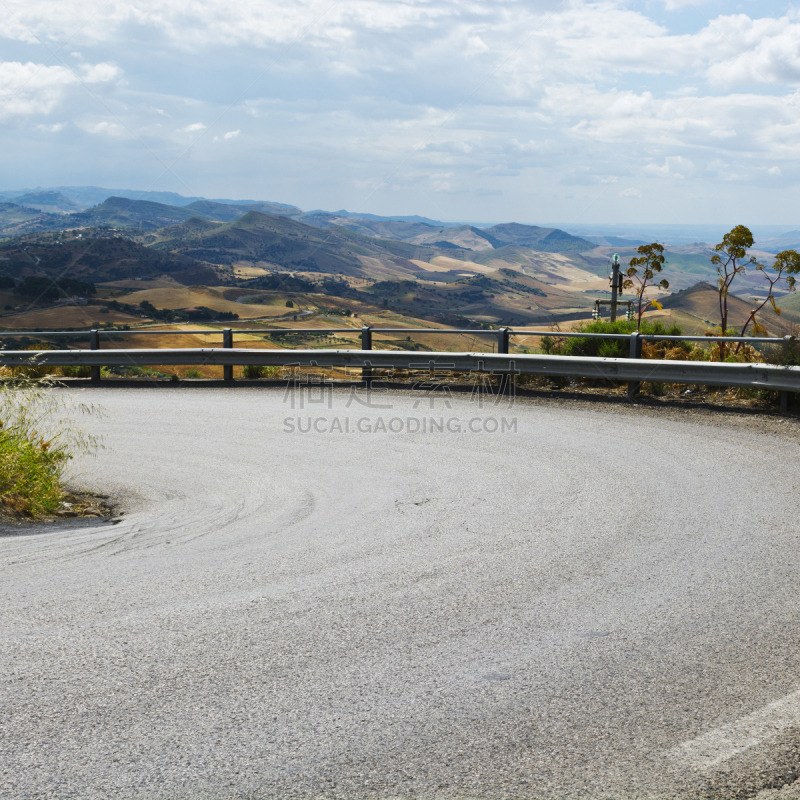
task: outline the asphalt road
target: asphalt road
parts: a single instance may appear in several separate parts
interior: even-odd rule
[[[78,397],[103,404],[108,416],[86,423],[105,437],[106,450],[78,464],[81,485],[125,499],[121,523],[1,537],[0,796],[12,798],[134,798],[138,800],[252,798],[646,798],[742,797],[790,781],[800,768],[800,546],[798,424],[717,423],[695,413],[519,401],[511,408],[483,407],[468,399],[415,394],[372,395],[370,408],[364,395],[295,393],[276,390],[171,389],[85,389]],[[299,433],[309,417],[318,431]]]

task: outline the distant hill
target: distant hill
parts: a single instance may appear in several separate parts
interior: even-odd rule
[[[235,207],[239,207],[248,210],[257,211],[262,213],[280,216],[295,216],[303,214],[302,210],[296,207],[278,203],[266,202],[254,202],[256,203],[236,204]]]
[[[232,221],[244,215],[249,211],[257,211],[278,216],[288,216],[296,218],[302,218],[303,214],[302,210],[296,207],[283,204],[267,202],[237,203],[231,203],[222,201],[198,200],[185,207],[195,211],[200,215],[221,221]]]
[[[438,231],[443,231],[445,227],[439,226],[435,227],[425,222],[417,222],[377,218],[372,215],[363,218],[352,215],[342,216],[338,213],[323,212],[319,211],[305,214],[295,218],[300,222],[318,227],[326,228],[335,225],[366,236],[393,239],[404,241]]]
[[[0,236],[14,236],[53,225],[57,225],[62,218],[62,215],[53,215],[31,208],[8,202],[0,202]]]
[[[686,315],[696,321],[695,329],[720,325],[719,295],[716,287],[706,282],[700,282],[688,288],[660,299],[663,308]],[[743,325],[754,306],[753,301],[733,294],[728,295],[729,326],[735,328]],[[782,327],[781,322],[767,306],[758,317],[774,333]]]
[[[519,245],[545,252],[572,253],[584,252],[595,248],[594,244],[556,229],[521,225],[514,223],[483,228],[467,225],[444,224],[432,225],[426,221],[407,219],[381,218],[371,215],[360,217],[350,214],[342,217],[340,213],[313,212],[297,218],[302,222],[324,228],[335,226],[346,228],[360,234],[440,247],[455,247],[479,252],[503,247],[510,244]]]
[[[66,214],[83,210],[83,206],[71,200],[58,191],[33,191],[14,198],[14,203],[21,206],[32,208],[52,214]]]
[[[782,312],[782,316],[786,321],[796,325],[800,324],[800,294],[796,291],[788,294],[781,298],[777,303]]]
[[[571,253],[578,253],[587,251],[595,248],[594,244],[558,229],[546,228],[515,223],[506,223],[497,225],[484,229],[483,233],[504,245],[512,244],[546,252]]]
[[[29,194],[48,192],[58,193],[77,205],[79,210],[83,210],[99,204],[112,196],[144,200],[179,206],[187,205],[200,198],[183,196],[173,192],[141,191],[122,189],[111,189],[93,186],[59,186],[11,191],[0,191],[0,198],[6,199],[12,202],[17,202],[17,198]]]
[[[437,228],[457,226],[463,223],[447,223],[417,215],[413,215],[383,216],[360,212],[349,212],[343,209],[335,212],[330,212],[317,209],[305,213],[311,216],[316,216],[320,215],[337,217],[342,218],[349,218],[379,222],[403,222],[417,224],[422,224]]]
[[[110,197],[99,205],[80,213],[74,214],[64,219],[64,224],[73,227],[83,226],[94,227],[105,225],[114,227],[135,228],[144,231],[153,231],[163,227],[185,221],[196,216],[208,218],[207,215],[190,208],[184,208],[143,200],[135,200],[118,197]]]
[[[604,236],[598,235],[583,235],[584,239],[596,245],[601,246],[625,248],[635,248],[650,243],[643,240],[630,239],[611,235]]]
[[[237,220],[213,226],[196,221],[169,227],[159,232],[152,246],[161,250],[178,252],[198,260],[219,264],[233,264],[239,261],[262,262],[291,269],[347,274],[356,276],[365,274],[365,263],[362,259],[402,259],[429,258],[437,254],[437,250],[396,241],[372,239],[338,227],[326,229],[315,228],[284,216],[267,215],[256,211],[250,211]]]
[[[777,237],[759,237],[755,245],[757,249],[770,253],[776,254],[781,251],[791,249],[800,250],[800,230],[794,230]]]
[[[198,200],[184,207],[188,210],[194,212],[196,216],[206,219],[216,220],[222,222],[228,222],[237,219],[247,213],[247,209],[243,206],[233,205],[207,200]]]
[[[193,196],[189,197],[171,191],[149,191],[91,186],[58,186],[42,188],[0,191],[0,200],[19,203],[18,198],[29,194],[58,193],[76,206],[73,210],[83,210],[102,203],[109,197],[119,197],[127,199],[147,201],[180,207],[188,206],[198,201],[205,201],[206,198]],[[253,206],[266,202],[262,200],[239,200],[212,198],[208,202],[230,205],[248,205]],[[282,213],[299,214],[303,212],[295,206],[271,201],[267,205],[274,206],[276,210],[269,213]]]
[[[94,283],[168,274],[181,282],[196,283],[220,280],[217,272],[207,266],[180,254],[160,252],[133,242],[126,238],[109,236],[106,231],[88,229],[78,233],[40,234],[0,245],[0,273],[17,279],[29,276],[43,275],[59,278],[71,278]]]

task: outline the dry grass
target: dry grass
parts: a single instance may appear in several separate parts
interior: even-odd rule
[[[226,287],[173,287],[132,292],[123,299],[124,303],[137,305],[144,301],[149,302],[158,309],[180,309],[204,306],[218,312],[236,313],[242,318],[253,318],[269,316],[282,316],[288,309],[266,306],[238,303],[225,297]]]
[[[140,324],[142,318],[111,310],[107,313],[101,313],[99,308],[95,306],[65,306],[57,308],[37,311],[0,318],[0,328],[11,330],[19,329],[38,330],[55,330],[63,328],[90,328],[95,322],[118,324]]]
[[[162,278],[149,280],[125,280],[106,282],[97,285],[98,287],[117,288],[123,289],[144,290],[166,288],[177,288],[183,285],[171,278],[166,277]]]
[[[259,277],[269,274],[268,270],[253,265],[248,262],[241,262],[234,265],[234,276],[237,278],[245,278],[243,279]]]
[[[492,266],[487,266],[471,261],[464,261],[445,256],[437,256],[430,260],[431,265],[452,270],[483,274],[491,274],[497,271],[496,267]]]

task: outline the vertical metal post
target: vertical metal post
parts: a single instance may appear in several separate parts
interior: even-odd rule
[[[612,322],[616,321],[617,313],[618,291],[618,283],[620,266],[619,265],[619,255],[614,253],[612,267],[611,292],[610,321]]]
[[[233,349],[233,338],[232,329],[227,328],[223,330],[223,349]],[[223,365],[223,380],[226,382],[233,382],[233,365],[227,365]]]
[[[90,350],[100,350],[99,329],[92,329],[90,332]],[[91,366],[91,370],[90,377],[93,382],[99,382],[101,378],[101,366]]]
[[[509,329],[508,327],[502,327],[498,330],[497,353],[500,354],[509,354],[509,344],[510,340]]]
[[[508,327],[501,327],[497,333],[497,354],[508,354],[510,342],[510,331]],[[511,376],[507,374],[500,375],[498,390],[499,394],[506,394],[509,390],[511,382]]]
[[[629,359],[641,359],[642,351],[642,346],[641,333],[635,330],[630,336]],[[640,389],[640,383],[635,381],[629,381],[627,391],[628,397],[632,398],[636,396]]]
[[[372,351],[372,327],[364,325],[361,330],[361,347],[362,351]],[[362,367],[362,379],[368,387],[371,387],[373,376],[371,367]]]
[[[779,393],[780,405],[780,412],[783,413],[788,411],[788,404],[789,394],[786,390]],[[788,351],[795,337],[788,335],[784,335],[784,349]]]

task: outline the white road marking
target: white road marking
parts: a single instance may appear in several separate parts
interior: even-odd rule
[[[737,754],[776,736],[785,729],[794,726],[800,727],[800,689],[732,723],[717,728],[671,749],[668,754],[677,760],[688,761],[696,768],[707,769],[715,766]]]

